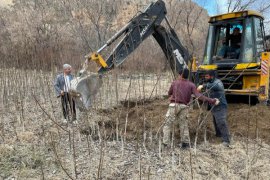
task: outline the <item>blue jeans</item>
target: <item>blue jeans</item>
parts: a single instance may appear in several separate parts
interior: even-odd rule
[[[221,137],[223,142],[225,142],[230,143],[230,139],[229,134],[227,123],[227,107],[217,106],[212,109],[213,121],[216,133],[216,136],[220,136]]]
[[[224,57],[227,52],[227,57],[229,54],[229,56],[231,56],[230,53],[232,54],[233,52],[233,56],[235,57],[230,57],[231,58],[238,58],[238,57],[240,53],[240,48],[231,47],[224,45],[223,45],[219,51],[217,55],[223,57]]]

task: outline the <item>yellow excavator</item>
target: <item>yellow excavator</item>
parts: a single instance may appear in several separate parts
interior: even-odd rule
[[[175,32],[170,25],[166,17],[166,10],[165,3],[161,0],[152,3],[142,12],[133,18],[103,46],[96,52],[88,54],[83,68],[79,73],[83,75],[75,79],[72,84],[72,88],[83,100],[84,105],[88,107],[91,106],[91,99],[97,92],[97,88],[100,87],[100,81],[96,81],[84,75],[87,71],[88,61],[95,61],[100,67],[98,74],[100,75],[118,66],[125,61],[127,56],[131,54],[146,38],[152,35],[160,46],[164,53],[175,76],[180,68],[189,68],[193,70],[192,79],[198,84],[203,80],[202,75],[209,70],[216,70],[219,78],[223,81],[227,94],[236,95],[250,95],[258,98],[260,102],[269,102],[269,64],[270,52],[266,50],[266,42],[263,23],[263,16],[255,11],[244,11],[224,14],[211,17],[209,21],[209,29],[205,49],[204,57],[201,64],[197,66],[192,59],[187,50],[181,43]],[[101,54],[104,49],[109,46],[118,39],[120,40],[107,59],[104,59]],[[160,25],[163,20],[167,23],[167,28]],[[94,75],[95,78],[99,77]]]
[[[202,62],[197,68],[193,67],[195,80],[198,84],[202,79],[203,73],[208,70],[216,70],[219,77],[222,81],[226,90],[226,94],[233,95],[240,95],[256,97],[261,103],[269,103],[269,67],[270,55],[269,46],[267,49],[267,38],[265,35],[264,26],[263,22],[264,18],[261,14],[255,11],[247,10],[243,11],[223,14],[210,17],[208,34],[206,42],[205,50]]]

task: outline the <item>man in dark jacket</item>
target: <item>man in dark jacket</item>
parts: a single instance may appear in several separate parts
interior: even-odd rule
[[[64,123],[67,123],[67,119],[69,118],[69,112],[72,116],[72,121],[76,122],[76,116],[75,103],[74,101],[69,94],[70,84],[71,80],[73,79],[73,75],[71,73],[72,67],[68,64],[64,64],[63,67],[63,73],[62,73],[58,75],[57,76],[54,83],[54,87],[56,92],[57,97],[61,97],[62,108],[63,112],[64,119]]]
[[[208,93],[210,98],[215,98],[217,99],[221,102],[216,106],[209,105],[213,116],[213,121],[217,137],[221,137],[223,142],[224,147],[225,146],[229,146],[230,142],[229,133],[227,125],[227,102],[225,96],[224,87],[222,81],[216,78],[216,72],[213,70],[206,72],[205,77],[205,81],[206,79],[207,83],[198,87],[198,91],[201,91],[201,89],[205,88]]]
[[[240,28],[236,27],[233,30],[233,32],[227,39],[229,43],[230,44],[226,44],[226,40],[225,39],[221,40],[223,41],[223,45],[221,49],[219,50],[218,55],[216,58],[219,59],[226,58],[224,57],[231,59],[238,59],[239,57],[241,44],[241,40],[242,34],[240,32]]]

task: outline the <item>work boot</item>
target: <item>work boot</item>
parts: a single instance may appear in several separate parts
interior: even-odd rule
[[[190,148],[190,144],[188,143],[182,143],[181,145],[181,149],[186,149]]]
[[[222,142],[222,145],[225,147],[230,147],[230,143],[228,142]]]
[[[78,124],[76,117],[76,115],[73,115],[72,118],[72,124],[76,124],[74,125]]]
[[[67,124],[67,119],[64,118],[63,121],[64,124]]]

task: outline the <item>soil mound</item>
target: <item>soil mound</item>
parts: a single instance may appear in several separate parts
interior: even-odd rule
[[[117,123],[119,129],[124,131],[126,129],[126,134],[128,138],[135,139],[139,137],[143,137],[146,133],[150,136],[156,135],[158,132],[162,133],[162,126],[164,122],[164,118],[169,104],[166,99],[153,99],[146,101],[123,101],[120,105],[109,110],[100,110],[99,113],[109,118],[108,119],[105,124],[112,129],[111,136],[114,136]],[[231,135],[251,139],[260,139],[268,143],[270,142],[270,107],[262,105],[250,106],[246,104],[228,104],[228,124]],[[200,111],[198,107],[194,107],[190,112],[190,120],[189,124],[190,128],[191,140],[193,140],[196,133]],[[215,139],[211,113],[207,113],[209,114],[206,121],[207,129],[207,136],[209,137],[209,141]],[[179,130],[177,124],[175,127],[175,134],[177,140],[179,135]],[[206,115],[207,111],[205,111]],[[201,128],[200,132],[202,132]]]

